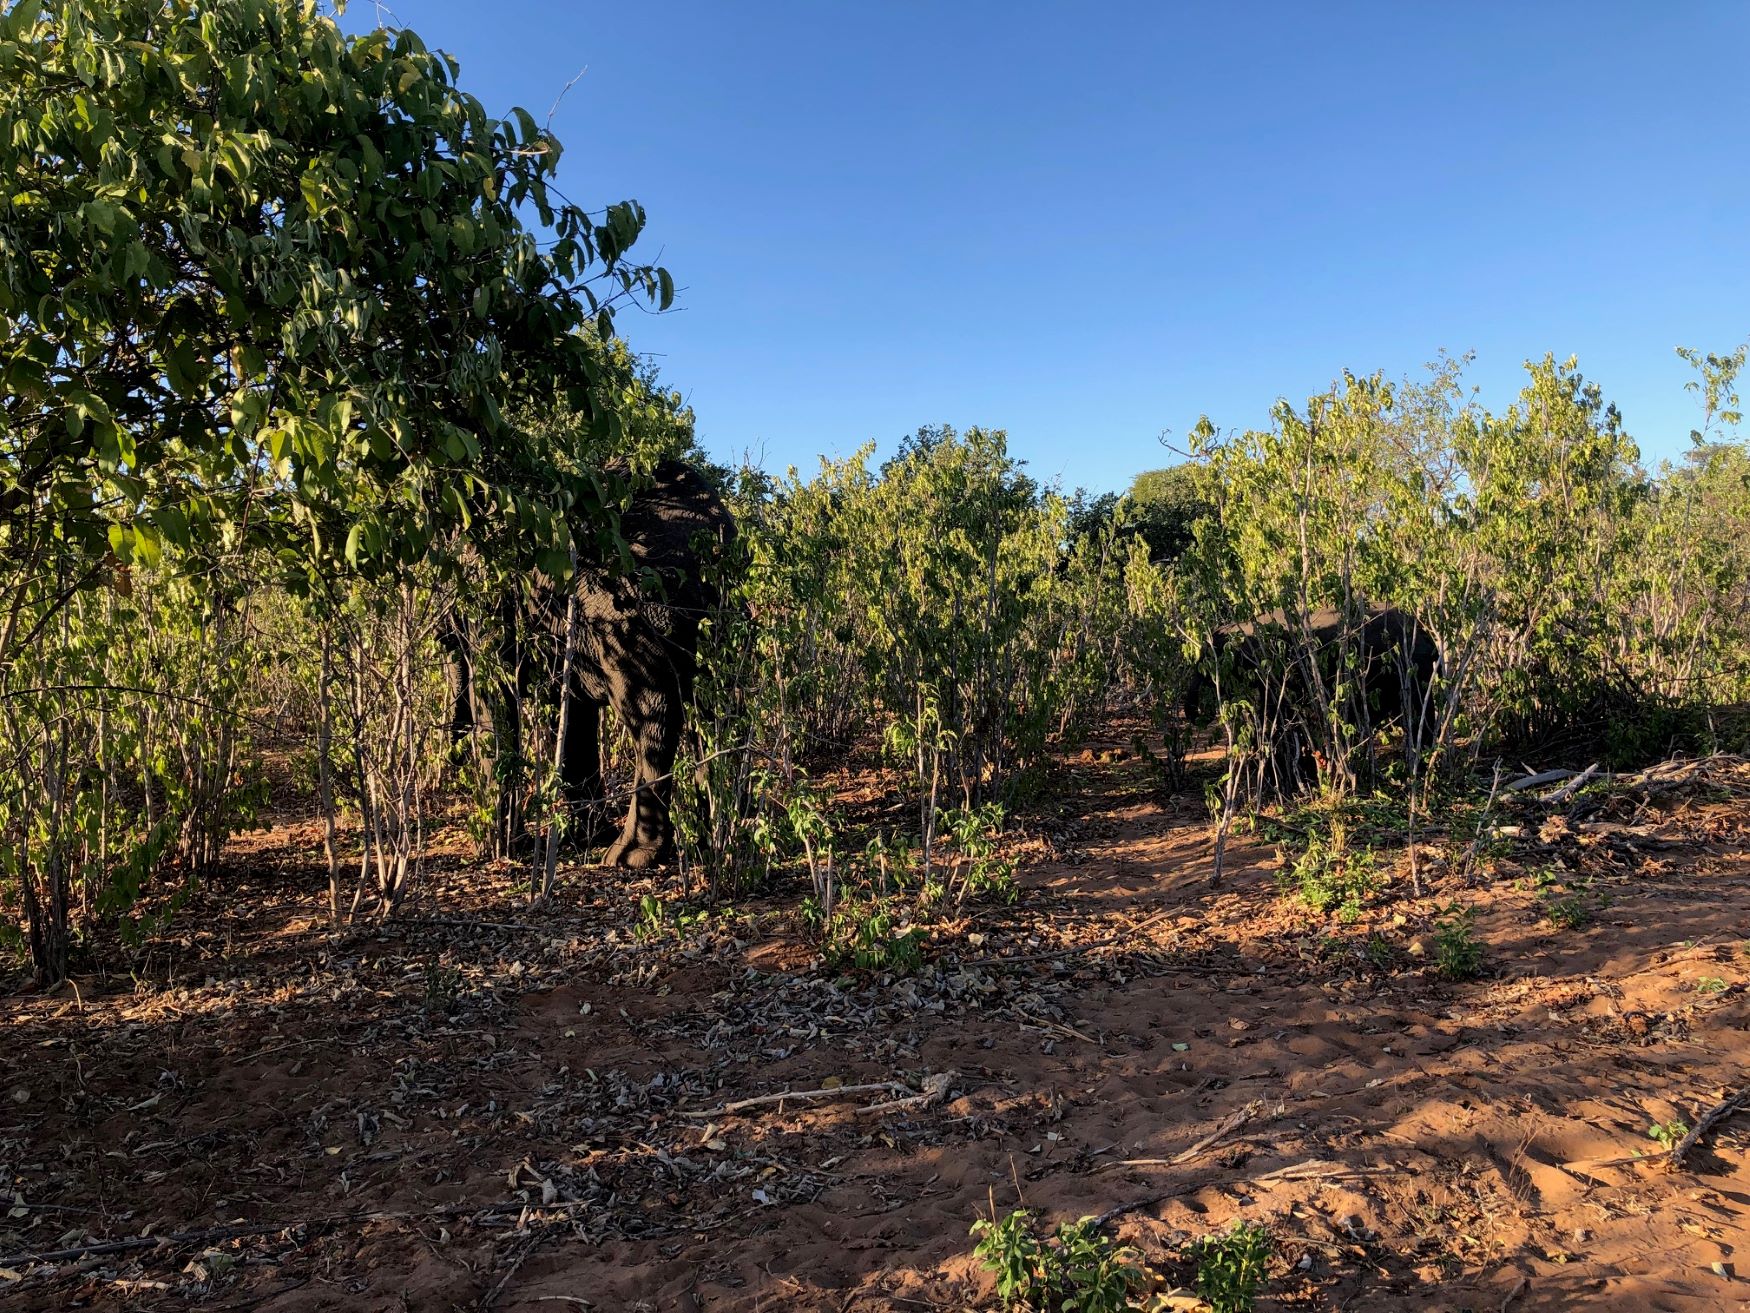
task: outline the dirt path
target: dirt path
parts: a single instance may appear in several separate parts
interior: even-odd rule
[[[982,909],[936,934],[924,974],[891,982],[827,979],[789,922],[790,891],[650,940],[633,936],[642,882],[591,870],[573,872],[563,906],[533,915],[514,898],[510,874],[446,866],[409,922],[334,945],[319,931],[314,829],[298,825],[240,842],[233,884],[206,893],[128,979],[82,980],[79,994],[5,1000],[0,1115],[0,1303],[5,1309],[518,1310],[899,1310],[995,1307],[969,1252],[968,1224],[1022,1200],[1055,1221],[1119,1209],[1117,1232],[1171,1283],[1187,1280],[1179,1246],[1238,1217],[1267,1223],[1278,1244],[1265,1309],[1726,1309],[1750,1306],[1750,1115],[1720,1125],[1679,1172],[1666,1171],[1649,1126],[1686,1121],[1749,1081],[1750,805],[1696,801],[1659,816],[1652,841],[1555,847],[1550,869],[1502,857],[1485,881],[1440,875],[1432,898],[1412,900],[1400,880],[1353,926],[1320,920],[1277,892],[1270,847],[1240,843],[1221,889],[1209,889],[1207,832],[1189,799],[1154,799],[1138,762],[1089,760],[1060,772],[1057,802],[1027,822],[1018,906]],[[1452,897],[1475,905],[1486,975],[1448,984],[1428,969],[1432,914]],[[172,1243],[30,1264],[22,1256],[144,1236],[176,1236]],[[1577,893],[1568,929],[1549,920],[1551,868]],[[829,1094],[712,1115],[712,1108],[789,1089]]]

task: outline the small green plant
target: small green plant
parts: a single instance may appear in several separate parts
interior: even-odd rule
[[[1257,1293],[1267,1277],[1267,1267],[1273,1246],[1268,1230],[1262,1226],[1236,1222],[1232,1230],[1224,1234],[1202,1237],[1186,1247],[1186,1258],[1196,1266],[1194,1282],[1197,1293],[1215,1313],[1251,1313]]]
[[[786,815],[795,840],[801,848],[810,875],[814,902],[819,906],[823,919],[830,923],[839,891],[839,880],[835,860],[835,834],[825,795],[805,780],[799,780],[794,785],[786,809]]]
[[[862,856],[864,868],[873,875],[876,891],[883,895],[911,887],[914,882],[915,849],[902,835],[890,835],[884,832],[876,835],[867,842]]]
[[[1475,939],[1473,928],[1474,908],[1462,907],[1455,901],[1441,908],[1434,924],[1433,945],[1433,959],[1436,973],[1445,980],[1467,980],[1475,978],[1480,972],[1483,956],[1483,945]]]
[[[1370,966],[1379,971],[1389,971],[1397,964],[1397,949],[1385,936],[1376,933],[1368,936],[1363,951]]]
[[[1035,1310],[1041,1313],[1122,1313],[1131,1307],[1133,1294],[1145,1283],[1146,1275],[1130,1251],[1117,1246],[1100,1229],[1096,1218],[1084,1217],[1075,1222],[1060,1224],[1050,1238],[1040,1239],[1029,1211],[1018,1208],[1002,1219],[978,1219],[970,1231],[978,1239],[973,1252],[996,1279],[998,1294],[1005,1308]]]
[[[996,856],[996,841],[1005,819],[1004,809],[998,804],[991,803],[982,807],[945,810],[941,815],[941,826],[953,841],[953,852],[947,863],[947,875],[941,891],[959,904],[971,897],[988,897],[1012,905],[1020,893],[1014,879],[1014,864]]]
[[[677,938],[683,939],[690,933],[708,927],[712,913],[709,907],[672,906],[651,893],[640,896],[633,934],[639,942],[650,942],[665,937],[671,930]]]
[[[1059,1272],[1060,1308],[1078,1313],[1122,1313],[1131,1306],[1131,1294],[1146,1281],[1146,1275],[1127,1250],[1114,1245],[1111,1239],[1102,1233],[1095,1217],[1083,1217],[1076,1222],[1059,1225],[1051,1246]]]
[[[971,1234],[978,1238],[973,1250],[983,1267],[995,1277],[999,1296],[1005,1308],[1039,1306],[1049,1289],[1044,1277],[1044,1247],[1034,1232],[1031,1217],[1027,1211],[1018,1208],[1002,1219],[978,1219],[972,1225]]]
[[[1369,848],[1351,849],[1347,843],[1345,824],[1333,819],[1328,837],[1315,835],[1292,865],[1280,874],[1279,883],[1285,891],[1295,892],[1307,907],[1320,914],[1335,913],[1340,920],[1350,922],[1356,920],[1366,899],[1377,891],[1381,883],[1374,854]]]
[[[639,900],[637,920],[634,926],[634,937],[643,943],[660,938],[668,928],[667,905],[655,896],[647,893],[641,896]]]
[[[1657,1142],[1666,1150],[1671,1150],[1689,1134],[1691,1128],[1678,1118],[1666,1123],[1654,1122],[1649,1128],[1647,1137]]]
[[[428,1014],[445,1015],[454,1011],[459,1001],[462,985],[462,974],[455,968],[445,966],[435,960],[427,964],[425,973],[423,1007]]]
[[[1590,919],[1590,907],[1582,895],[1575,893],[1546,901],[1543,914],[1550,923],[1560,929],[1575,930],[1583,928]]]
[[[1525,879],[1524,886],[1536,892],[1541,893],[1553,889],[1561,883],[1561,877],[1553,867],[1543,866],[1529,873]]]
[[[847,894],[839,899],[828,916],[812,896],[803,901],[803,919],[823,935],[823,953],[829,967],[835,970],[853,969],[861,971],[908,974],[921,968],[923,931],[911,922],[895,898]]]
[[[1708,995],[1722,993],[1728,988],[1725,980],[1715,977],[1703,977],[1697,980],[1695,988],[1698,993]]]

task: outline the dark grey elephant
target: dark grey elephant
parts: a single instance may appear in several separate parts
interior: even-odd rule
[[[593,845],[611,834],[603,782],[600,734],[603,708],[610,706],[634,742],[635,779],[624,823],[603,857],[606,864],[635,868],[669,864],[673,860],[672,773],[695,676],[701,619],[721,602],[706,569],[707,559],[734,540],[734,519],[716,491],[697,470],[681,461],[664,461],[634,495],[619,524],[631,558],[632,573],[588,566],[579,571],[572,680],[565,694],[565,733],[558,770],[576,841]],[[516,700],[507,688],[495,691],[476,688],[469,633],[457,624],[444,639],[452,660],[453,730],[458,739],[468,735],[480,707],[494,723],[498,753],[520,754],[519,718],[509,712],[537,672],[559,672],[567,625],[568,596],[539,579],[532,599],[499,606],[499,669],[514,673]],[[507,844],[516,842],[521,813],[513,800],[500,800],[500,829]]]
[[[1433,636],[1410,613],[1394,607],[1371,606],[1349,614],[1328,608],[1308,613],[1305,627],[1279,610],[1249,622],[1223,626],[1212,635],[1212,652],[1191,675],[1182,701],[1187,720],[1205,724],[1217,713],[1215,663],[1219,663],[1222,700],[1247,699],[1271,713],[1271,719],[1311,712],[1318,702],[1311,676],[1314,671],[1327,696],[1337,687],[1339,673],[1355,692],[1357,704],[1347,708],[1353,723],[1381,725],[1397,721],[1423,704],[1440,658]],[[1349,672],[1339,672],[1339,663],[1350,663]]]

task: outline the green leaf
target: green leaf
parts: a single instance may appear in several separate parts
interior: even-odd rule
[[[173,506],[159,507],[153,517],[165,540],[180,548],[187,549],[191,543],[188,518],[181,509]]]
[[[21,38],[26,31],[36,24],[42,8],[42,0],[16,0],[9,11],[0,17],[0,30],[8,39],[15,40]]]

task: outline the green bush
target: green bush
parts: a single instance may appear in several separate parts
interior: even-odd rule
[[[1480,973],[1484,955],[1484,946],[1475,939],[1473,927],[1475,909],[1452,902],[1440,909],[1433,927],[1433,961],[1436,974],[1445,980],[1458,981],[1473,979]]]
[[[1187,1247],[1186,1257],[1195,1267],[1195,1290],[1215,1313],[1251,1313],[1257,1293],[1267,1279],[1267,1266],[1274,1246],[1269,1233],[1263,1226],[1236,1222],[1231,1232],[1199,1238]]]
[[[979,1239],[973,1248],[983,1267],[994,1276],[1004,1307],[1051,1313],[1122,1313],[1132,1307],[1132,1297],[1146,1283],[1146,1274],[1129,1251],[1116,1246],[1101,1230],[1092,1216],[1059,1225],[1048,1238],[1038,1236],[1031,1213],[1017,1209],[1000,1220],[978,1219],[970,1232]]]
[[[839,897],[828,914],[812,895],[803,900],[802,918],[820,934],[826,965],[833,970],[853,969],[874,973],[908,974],[921,968],[924,930],[913,923],[904,902],[893,896],[860,897],[855,894]]]
[[[1348,845],[1346,826],[1335,821],[1327,835],[1313,835],[1306,846],[1278,876],[1280,886],[1296,894],[1309,909],[1322,915],[1333,913],[1342,921],[1357,920],[1364,902],[1379,890],[1382,882],[1373,851],[1367,848],[1352,848]]]

